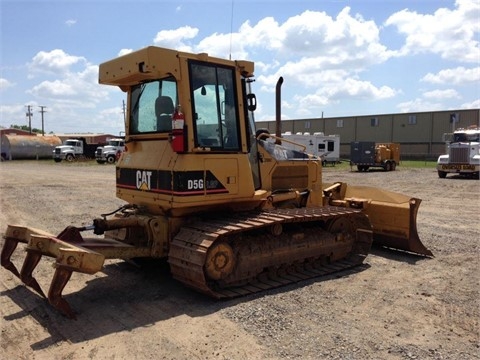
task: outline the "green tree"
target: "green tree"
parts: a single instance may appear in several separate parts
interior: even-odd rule
[[[13,129],[17,129],[25,131],[29,131],[29,127],[26,125],[15,125],[13,124],[9,126],[11,127],[9,128]],[[41,129],[33,128],[31,129],[32,133],[36,133],[40,134],[42,133]]]

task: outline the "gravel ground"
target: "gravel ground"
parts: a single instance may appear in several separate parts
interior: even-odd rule
[[[365,173],[330,167],[323,170],[325,182],[342,181],[350,184],[376,186],[423,199],[418,216],[418,230],[423,243],[436,255],[432,260],[377,248],[373,249],[364,266],[352,270],[238,299],[218,302],[191,291],[172,279],[165,264],[152,265],[145,269],[124,262],[109,261],[103,272],[93,275],[74,274],[63,294],[78,313],[78,321],[68,320],[55,311],[41,298],[23,286],[17,278],[4,269],[0,269],[1,358],[12,359],[340,359],[480,359],[479,320],[480,316],[479,275],[480,192],[479,181],[452,177],[439,179],[434,169],[400,168],[393,172],[372,171]],[[87,162],[70,164],[45,161],[18,161],[0,163],[0,233],[4,232],[7,224],[18,223],[57,233],[68,225],[85,225],[100,214],[113,210],[124,203],[115,197],[115,167]],[[43,259],[34,274],[43,288],[47,289],[53,275],[50,259]],[[23,251],[17,251],[12,259],[18,264],[23,260]]]

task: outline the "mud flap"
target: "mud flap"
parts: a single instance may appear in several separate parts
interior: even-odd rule
[[[331,205],[357,208],[362,210],[368,217],[372,226],[374,244],[404,251],[410,252],[424,256],[433,257],[432,252],[424,246],[419,237],[417,229],[417,215],[421,200],[401,194],[377,188],[362,186],[348,186],[344,183],[335,183],[334,185],[324,186],[324,193],[326,201]]]

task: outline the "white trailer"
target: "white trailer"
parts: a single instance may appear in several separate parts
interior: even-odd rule
[[[299,144],[305,147],[305,152],[320,157],[324,166],[328,164],[334,165],[340,162],[340,135],[326,135],[322,132],[316,132],[312,134],[308,133],[299,133],[293,134],[289,132],[284,133],[281,137],[289,141],[282,142],[282,146],[294,150],[302,150],[298,145],[292,144],[294,143]]]

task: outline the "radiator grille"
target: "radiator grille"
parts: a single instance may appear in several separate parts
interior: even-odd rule
[[[450,155],[450,163],[468,163],[469,161],[469,148],[463,147],[465,148],[451,148]]]

